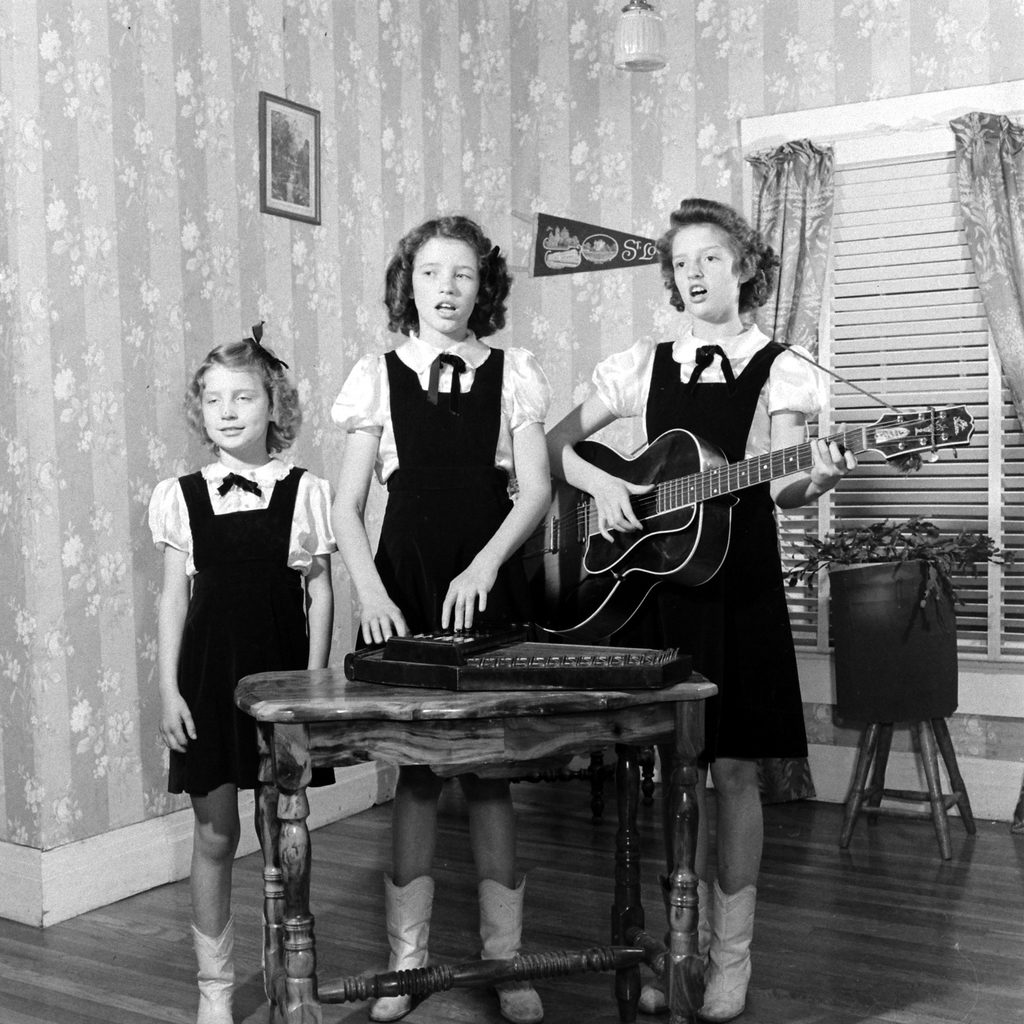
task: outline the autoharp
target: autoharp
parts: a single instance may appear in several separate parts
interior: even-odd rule
[[[547,690],[634,690],[662,688],[686,681],[691,675],[691,657],[672,650],[539,642],[528,639],[528,631],[524,628],[490,632],[444,632],[390,638],[383,647],[348,653],[343,664],[347,679],[393,685],[462,691]]]

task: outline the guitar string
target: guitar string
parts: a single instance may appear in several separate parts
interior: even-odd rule
[[[900,411],[883,399],[829,368],[823,366],[811,357],[799,351],[792,345],[784,346],[794,355],[898,415]],[[734,467],[740,467],[755,462],[756,457],[741,462],[713,468],[699,475],[702,482],[724,471],[731,483],[730,475]],[[687,501],[682,504],[692,504],[714,496],[722,490],[706,493],[702,486],[699,490],[695,486],[693,502]],[[682,493],[683,480],[670,482],[667,486],[670,498]],[[769,452],[771,476],[782,475],[781,470],[785,468],[785,458],[778,468],[780,473],[775,472],[775,452]],[[845,447],[850,447],[848,439],[851,432],[844,429],[840,434],[828,438],[829,441],[842,439],[841,444]],[[649,499],[653,496],[655,514],[657,510],[657,496],[661,491],[663,485],[658,484],[651,496],[646,495],[641,497]],[[636,504],[642,506],[644,512],[650,511],[650,500],[642,500]],[[727,493],[739,488],[741,478],[737,475],[734,485],[728,487]],[[589,520],[589,504],[585,512],[585,521]],[[802,446],[798,446],[794,449],[783,449],[783,454],[791,450],[795,451]],[[794,471],[806,467],[799,465],[799,459]],[[853,428],[852,433],[859,432],[860,428]],[[811,448],[807,445],[808,454]]]
[[[784,347],[793,355],[801,359],[868,398],[895,413],[899,414],[899,410],[883,399],[829,368],[825,367],[809,356],[801,352],[792,344]],[[581,531],[588,532],[590,502],[584,502],[572,512],[556,519],[554,525],[561,529],[575,520],[575,524],[578,535]]]
[[[658,485],[652,492],[637,497],[631,504],[640,515],[657,514],[659,501],[664,497],[670,507],[665,511],[673,511],[673,500],[679,508],[751,485],[743,479],[743,467],[751,467],[765,456],[756,456],[740,462],[713,467],[700,473]],[[769,479],[789,474],[807,466],[809,462],[800,463],[800,454],[810,454],[811,442],[807,443],[768,453]],[[577,537],[588,536],[593,500],[579,504],[573,511],[556,519],[554,525],[563,530],[565,526],[575,524]],[[872,424],[844,429],[841,433],[827,437],[828,441],[838,441],[845,449],[861,443],[860,451],[868,448],[867,437],[879,424]],[[923,424],[933,420],[935,409],[901,422],[903,427]],[[786,471],[786,461],[796,459],[796,465]],[[754,483],[762,482],[759,474]],[[688,488],[686,481],[694,481]],[[725,487],[721,486],[724,475]],[[718,480],[717,488],[712,482]],[[684,493],[687,500],[681,500]]]
[[[587,501],[576,506],[573,511],[556,518],[550,524],[552,529],[558,531],[557,546],[569,538],[563,538],[567,527],[575,526],[575,539],[582,542],[589,533],[589,525],[591,501]],[[831,369],[822,365],[810,356],[800,352],[794,345],[788,344],[783,346],[793,355],[801,359],[897,415],[901,415],[900,410],[878,396]],[[640,503],[643,507],[643,511],[647,512],[647,504],[634,502],[634,508]],[[854,431],[865,429],[872,429],[875,425],[865,428],[854,428]],[[663,485],[659,484],[654,492],[655,496]],[[846,432],[835,438],[848,436]],[[716,471],[711,469],[704,474]],[[716,467],[720,469],[729,467]]]
[[[741,462],[712,467],[699,473],[657,485],[653,491],[636,497],[632,503],[635,512],[657,514],[659,499],[664,498],[670,504],[685,493],[688,498],[693,494],[693,500],[679,501],[680,506],[692,504],[751,485],[742,480],[742,467],[761,462],[766,456],[756,456]],[[786,472],[798,471],[811,463],[800,461],[800,454],[810,455],[811,443],[806,442],[799,445],[767,453],[769,478],[784,475],[787,461],[795,461],[795,465]],[[581,503],[572,511],[558,518],[554,523],[560,530],[575,524],[577,535],[588,533],[593,503],[592,499]],[[855,436],[865,434],[867,428],[855,427],[828,438],[849,447],[856,443]],[[725,487],[721,484],[724,475]],[[761,482],[760,477],[754,483]],[[693,482],[687,487],[687,481]]]

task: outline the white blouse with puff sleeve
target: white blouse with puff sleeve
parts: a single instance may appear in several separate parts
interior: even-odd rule
[[[315,556],[329,554],[337,550],[330,519],[331,491],[329,482],[306,471],[300,477],[292,521],[287,566],[306,575]],[[187,505],[177,477],[159,481],[154,490],[149,503],[149,523],[155,545],[169,545],[187,554],[186,573],[192,577],[196,572],[193,556],[193,544]],[[205,466],[200,471],[207,483],[214,515],[240,511],[266,509],[269,505],[275,484],[286,477],[293,466],[272,458],[266,465],[253,470],[235,471],[259,484],[262,494],[258,496],[235,486],[222,496],[217,489],[230,470],[218,461]]]
[[[770,416],[777,412],[790,411],[804,414],[809,420],[821,410],[827,396],[827,385],[820,371],[791,352],[783,352],[772,364],[768,380],[760,394],[746,445],[746,458],[770,451]],[[610,356],[600,362],[594,370],[593,381],[598,397],[616,417],[645,417],[654,359],[655,346],[651,342],[641,340],[628,349]],[[752,358],[770,340],[754,325],[728,341],[727,351],[734,374],[738,376]],[[697,348],[707,343],[688,332],[673,344],[672,359],[679,364],[681,381],[688,381],[694,367]],[[711,383],[724,382],[718,358],[703,371],[700,380]],[[794,345],[796,351],[809,355],[804,349]]]
[[[398,455],[391,419],[387,369],[384,354],[369,354],[362,357],[352,369],[332,407],[332,419],[347,432],[366,431],[377,435],[380,439],[375,468],[377,478],[383,484],[398,467]],[[501,414],[495,461],[496,466],[514,475],[513,435],[528,423],[544,423],[550,403],[550,387],[544,371],[530,351],[520,348],[504,349],[505,361],[501,397]],[[399,359],[416,372],[424,391],[428,388],[430,367],[440,351],[413,335],[396,349]],[[490,355],[492,348],[471,336],[443,350],[463,358],[467,370],[459,376],[463,394],[471,390],[476,371]],[[445,364],[440,372],[439,391],[450,392],[453,369]]]

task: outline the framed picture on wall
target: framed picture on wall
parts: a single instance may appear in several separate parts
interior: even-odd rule
[[[320,111],[261,91],[259,95],[260,193],[260,208],[262,212],[316,224],[321,223],[320,186]]]

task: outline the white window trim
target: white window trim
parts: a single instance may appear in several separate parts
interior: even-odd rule
[[[972,111],[1011,115],[1024,114],[1024,79],[1011,82],[934,92],[741,119],[740,124],[740,146],[744,158],[761,149],[803,138],[833,146],[837,164],[888,157],[911,156],[950,151],[952,141],[948,121]],[[752,196],[752,171],[744,159],[744,195]],[[885,153],[879,153],[879,143],[884,137]]]

